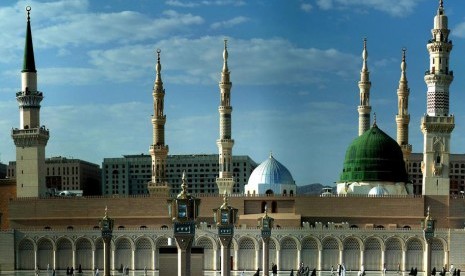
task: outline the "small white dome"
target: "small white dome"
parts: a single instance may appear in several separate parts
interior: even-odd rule
[[[371,196],[381,196],[388,195],[388,191],[384,188],[378,185],[379,186],[374,187],[369,191],[368,195]]]

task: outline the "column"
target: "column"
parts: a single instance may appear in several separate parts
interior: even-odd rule
[[[191,252],[192,244],[194,239],[194,235],[191,235],[187,234],[185,235],[175,235],[176,245],[177,243],[178,257],[178,276],[190,276],[191,274]]]
[[[96,255],[95,257],[96,253],[94,248],[92,251],[92,265],[91,269],[95,270],[96,266]]]
[[[255,249],[255,270],[259,268],[259,262],[260,256],[259,252],[260,254],[259,248],[257,249]]]
[[[276,250],[276,256],[277,268],[279,272],[281,270],[280,259],[281,259],[280,256],[280,249],[279,251],[277,247]]]
[[[110,270],[111,256],[111,238],[105,237],[103,238],[104,244],[104,276],[110,276],[111,274]]]
[[[262,242],[263,252],[262,257],[263,275],[265,276],[269,276],[269,238],[262,237]]]
[[[152,249],[152,256],[151,261],[152,259],[151,269],[154,270],[155,270],[155,261],[156,253],[155,249]]]
[[[402,250],[402,260],[401,267],[402,271],[406,271],[406,251],[404,250]]]
[[[360,250],[360,261],[359,266],[360,268],[363,264],[364,266],[364,250]]]
[[[130,269],[135,270],[135,250],[132,250],[131,266]]]
[[[297,266],[298,268],[301,262],[302,262],[301,259],[302,261],[301,254],[301,250],[299,249],[297,249]]]
[[[343,262],[343,251],[341,250],[339,250],[339,264],[342,264]]]
[[[76,265],[76,253],[74,249],[72,252],[72,267],[76,268],[74,269],[77,270],[78,268]]]
[[[232,236],[223,236],[220,238],[221,246],[221,276],[230,276],[231,265],[230,250],[230,245],[232,240]],[[214,256],[215,266],[215,271],[216,269],[216,259]]]
[[[238,268],[238,260],[239,262],[238,255],[238,248],[235,248],[234,253],[234,258],[233,262],[234,260],[233,266],[234,270],[236,270],[237,272]]]
[[[321,271],[323,269],[322,266],[322,259],[323,253],[322,249],[319,249],[318,252],[317,270]]]
[[[384,268],[384,264],[386,263],[385,258],[385,252],[383,249],[381,252],[381,268],[379,269],[383,270]]]

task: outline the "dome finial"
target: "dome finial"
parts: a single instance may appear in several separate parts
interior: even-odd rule
[[[374,111],[374,116],[373,127],[377,127],[376,120],[376,114]]]
[[[270,151],[269,158],[273,158],[273,153],[271,149]]]
[[[29,6],[26,7],[27,15],[27,19],[29,23],[30,20],[30,15],[31,7]]]
[[[443,0],[440,0],[439,3],[439,7],[442,8],[443,8]]]

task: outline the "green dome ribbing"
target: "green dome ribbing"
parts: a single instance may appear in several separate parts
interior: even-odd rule
[[[390,137],[375,125],[363,134],[355,139],[348,148],[346,153],[343,167],[343,171],[340,176],[340,182],[363,182],[376,181],[399,182],[407,182],[408,178],[402,152],[400,147],[395,140]]]

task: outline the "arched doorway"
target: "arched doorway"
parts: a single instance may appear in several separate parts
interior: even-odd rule
[[[153,250],[152,245],[149,239],[147,238],[139,238],[135,244],[136,249],[135,250],[135,270],[142,270],[145,268],[150,269],[154,269],[152,268]]]
[[[115,250],[114,263],[117,268],[120,268],[121,266],[125,267],[129,267],[130,269],[134,269],[131,267],[132,263],[132,253],[131,242],[126,238],[121,238],[116,241],[115,246]]]
[[[294,239],[290,238],[284,238],[281,243],[281,251],[280,249],[281,255],[281,270],[289,270],[297,268],[298,266],[297,259],[298,261],[297,254],[297,245]]]
[[[389,238],[385,243],[386,248],[385,253],[385,257],[386,269],[389,270],[396,271],[398,270],[398,266],[401,266],[402,262],[402,245],[399,239],[395,238]]]
[[[315,239],[311,238],[305,238],[302,242],[302,254],[301,252],[302,258],[302,262],[312,268],[317,268],[318,266],[318,258],[319,256],[318,245]]]
[[[18,259],[18,263],[17,268],[20,270],[33,270],[34,268],[34,246],[31,240],[25,239],[20,242],[19,246]]]
[[[76,264],[77,266],[81,265],[81,268],[85,270],[92,270],[92,247],[91,243],[88,239],[82,238],[76,241]]]
[[[68,266],[70,269],[73,265],[73,254],[71,241],[65,238],[61,239],[57,241],[56,263],[56,269],[63,270],[67,268]]]
[[[332,265],[335,269],[338,263],[339,265],[339,245],[336,239],[332,238],[328,238],[323,241],[323,248],[322,265],[322,269],[325,270],[330,270]]]
[[[348,239],[344,240],[343,247],[343,262],[345,266],[345,269],[348,270],[356,271],[360,269],[360,245],[357,239],[353,238],[346,238]]]
[[[382,270],[381,257],[381,245],[378,239],[374,238],[370,238],[365,241],[364,260],[364,266],[365,270],[379,271]]]
[[[214,266],[214,256],[215,252],[214,251],[214,247],[212,242],[209,238],[203,237],[197,241],[197,246],[205,248],[204,249],[204,262],[203,266],[204,270],[213,270]]]
[[[418,271],[422,271],[423,267],[423,245],[421,241],[417,239],[412,239],[408,241],[406,245],[407,249],[406,260],[406,268],[408,269],[413,268],[417,268]]]
[[[53,246],[51,241],[47,239],[43,238],[43,239],[39,240],[37,247],[37,266],[41,269],[46,269],[48,265],[53,264]]]
[[[255,260],[257,256],[255,256],[255,245],[254,241],[250,238],[244,238],[239,241],[238,259],[239,257],[238,264],[238,269],[242,271],[242,270],[246,269],[247,270],[255,270]]]

